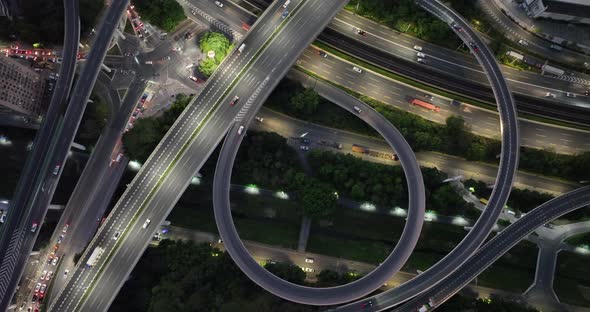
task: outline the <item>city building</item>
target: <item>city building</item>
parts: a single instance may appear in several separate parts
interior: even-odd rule
[[[38,117],[46,110],[46,104],[44,100],[45,94],[46,80],[40,74],[36,72],[30,67],[21,64],[17,61],[7,57],[0,57],[0,114],[17,114]]]
[[[570,22],[573,23],[577,23],[590,24],[590,0],[525,0],[522,4],[527,11],[528,15],[534,18],[545,18]]]

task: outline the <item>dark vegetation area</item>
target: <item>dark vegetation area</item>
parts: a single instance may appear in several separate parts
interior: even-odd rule
[[[247,278],[237,267],[228,255],[205,244],[198,245],[191,242],[173,241],[163,240],[158,247],[149,247],[131,274],[131,278],[124,286],[109,309],[110,312],[134,311],[138,312],[183,311],[258,312],[273,311],[318,311],[326,309],[292,303],[279,298],[263,290]],[[501,300],[481,300],[460,296],[456,296],[441,307],[441,311],[491,311],[532,312],[537,311],[514,303]],[[287,263],[266,264],[265,268],[276,275],[298,284],[306,284],[303,280],[305,273],[299,268]],[[326,270],[318,273],[318,282],[306,285],[322,287],[338,285],[349,282],[355,278],[332,271]]]
[[[133,2],[142,19],[157,27],[162,29],[168,32],[172,32],[176,27],[180,23],[186,19],[182,6],[176,0],[137,0]]]
[[[24,0],[20,2],[22,12],[22,16],[10,20],[6,19],[0,19],[0,39],[9,42],[16,41],[31,44],[36,43],[40,43],[50,47],[63,44],[64,26],[64,16],[63,1],[59,0]],[[95,23],[103,6],[103,1],[99,0],[79,0],[79,6],[81,29],[81,37],[88,33]]]

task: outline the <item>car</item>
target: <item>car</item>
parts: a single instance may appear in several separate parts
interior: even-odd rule
[[[180,52],[183,50],[179,47],[175,47],[171,50],[176,52]]]
[[[264,120],[264,118],[257,116],[254,118],[259,122],[263,122]]]
[[[230,106],[234,106],[239,100],[239,96],[235,95],[237,96],[234,96],[232,100],[230,102]]]
[[[300,150],[308,151],[309,150],[309,146],[303,145],[301,145],[300,148]]]
[[[368,301],[363,303],[361,306],[363,309],[370,307],[374,306],[373,305],[373,301],[371,300]]]
[[[53,171],[53,175],[57,175],[59,172],[59,170],[61,166],[60,164],[59,164],[55,166]]]
[[[19,310],[23,310],[25,308],[26,304],[27,303],[22,303],[19,308]]]
[[[54,252],[58,250],[59,246],[59,244],[55,244],[53,248]]]
[[[315,272],[315,269],[311,268],[306,268],[308,267],[302,269],[304,270],[302,271],[311,273]]]
[[[51,264],[55,266],[55,264],[56,266],[59,260],[59,257],[55,256],[57,257],[54,257]]]
[[[471,41],[470,40],[469,45],[474,51],[478,51],[479,50],[476,44],[474,43],[476,42]]]
[[[323,56],[321,57],[327,58],[327,53],[325,51],[319,50],[318,51],[318,55]]]
[[[566,97],[573,98],[577,97],[576,96],[575,94],[570,92],[566,92]]]
[[[47,262],[48,265],[50,265],[54,257],[55,256],[49,256]]]
[[[67,277],[67,276],[69,272],[70,271],[66,269],[64,272],[64,276],[63,274],[64,278]]]
[[[191,75],[190,77],[189,75],[189,79],[196,82],[198,81],[198,78],[194,76]]]
[[[32,307],[28,307],[27,310],[27,312],[32,312]],[[33,302],[34,302],[34,301],[33,300]]]
[[[287,8],[290,3],[290,0],[286,0],[284,4],[283,3],[283,8]]]
[[[357,113],[361,113],[362,111],[358,106],[354,106],[353,108]]]
[[[426,62],[425,63],[425,59],[421,58],[418,58],[417,61],[418,63],[425,64]]]
[[[289,12],[290,11],[286,10],[282,13],[281,18],[284,19],[288,16]]]
[[[183,39],[185,40],[189,39],[192,35],[193,34],[189,31],[188,31],[184,34]]]
[[[40,289],[42,284],[41,283],[37,283],[34,290],[35,293],[39,292]]]
[[[524,46],[528,46],[529,43],[525,40],[521,39],[517,42],[521,45]]]
[[[314,263],[314,259],[312,258],[306,258],[305,261],[307,263]]]
[[[585,90],[584,93],[585,96],[590,96],[590,90]]]
[[[0,216],[0,223],[4,223],[6,221],[7,215],[8,214],[2,214],[4,215]]]
[[[237,132],[238,135],[241,135],[244,129],[244,126],[240,126]]]
[[[114,234],[113,239],[113,240],[117,240],[118,239],[120,235],[120,231],[118,231]]]
[[[44,280],[45,279],[47,274],[47,270],[44,270],[41,275],[40,278],[40,280]]]
[[[44,294],[47,287],[46,283],[45,285],[44,283],[41,287],[40,292],[42,294]]]
[[[145,228],[143,229],[147,228],[147,227],[151,222],[151,221],[149,218],[147,219],[146,220],[142,226],[142,228]]]
[[[550,92],[547,92],[545,95],[545,97],[555,98],[556,96],[556,95]]]
[[[414,50],[422,52],[420,51],[423,51],[423,48],[421,46],[415,45],[413,48]]]
[[[31,232],[36,232],[37,226],[38,228],[38,223],[36,222],[34,222],[32,223]]]
[[[362,73],[362,69],[356,66],[353,66],[352,70],[353,68],[353,72],[354,71],[358,73]]]
[[[152,63],[153,65],[153,61],[146,61],[145,64],[151,65]]]
[[[418,52],[417,55],[417,57],[424,58],[427,56],[423,53],[421,52]]]
[[[166,56],[162,58],[163,61],[168,60],[172,59],[171,58],[170,56]]]
[[[363,36],[367,36],[365,35],[367,34],[366,31],[359,29],[357,29],[356,33]]]
[[[70,224],[66,223],[63,228],[62,231],[63,233],[67,233],[68,227],[69,229],[69,225]]]
[[[39,295],[35,294],[32,296],[32,300],[30,300],[34,303],[37,301],[38,297],[38,296]]]
[[[463,30],[459,25],[454,22],[452,22],[451,25],[454,29],[460,32],[464,31]]]
[[[221,8],[223,8],[223,4],[219,1],[215,1],[215,5],[216,5]]]
[[[191,10],[191,14],[194,15],[196,15],[196,11],[195,10]]]
[[[46,280],[49,281],[53,274],[53,273],[54,272],[50,271],[47,273]]]

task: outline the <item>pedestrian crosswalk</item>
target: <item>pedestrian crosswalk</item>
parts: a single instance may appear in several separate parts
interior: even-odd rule
[[[197,7],[185,1],[185,2],[190,9],[193,15],[198,15],[202,17],[206,20],[213,26],[218,29],[227,34],[236,41],[240,41],[243,36],[239,33],[233,30],[233,29]]]

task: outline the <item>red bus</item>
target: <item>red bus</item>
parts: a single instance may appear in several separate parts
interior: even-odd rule
[[[413,99],[411,103],[411,104],[425,108],[432,111],[438,112],[440,111],[440,107],[437,106],[427,102],[417,99]]]

